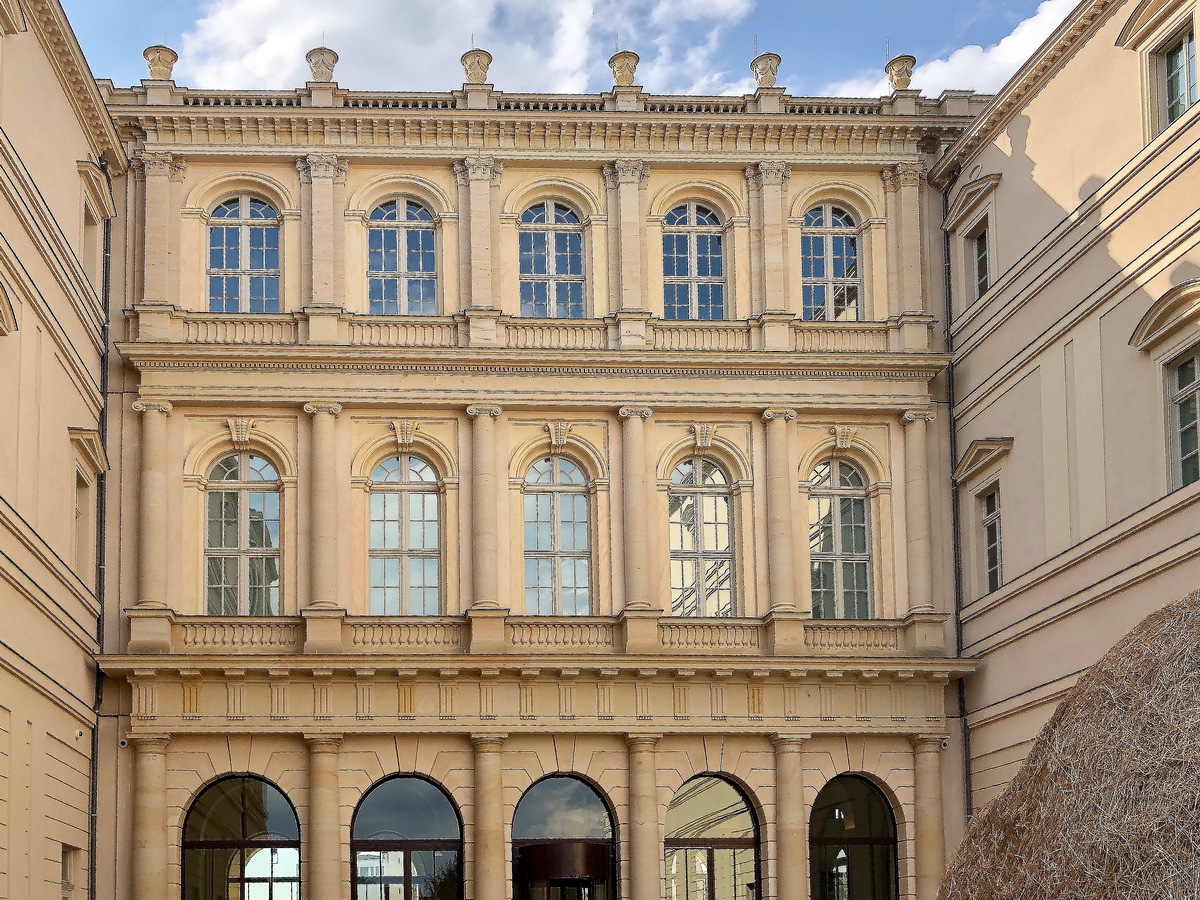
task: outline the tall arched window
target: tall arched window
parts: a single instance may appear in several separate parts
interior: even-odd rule
[[[228,454],[217,461],[209,471],[206,501],[207,509],[206,550],[207,612],[211,615],[236,615],[267,616],[280,614],[280,478],[274,466],[258,454],[243,451]]]
[[[672,471],[668,495],[672,616],[734,616],[734,571],[732,537],[732,500],[729,477],[722,467],[708,458],[698,456],[683,460]]]
[[[555,775],[537,782],[524,793],[515,810],[512,827],[515,900],[615,900],[615,837],[611,814],[605,802],[593,788],[580,779],[571,776]]]
[[[672,900],[756,900],[760,895],[757,857],[758,839],[757,822],[750,805],[740,791],[724,779],[713,776],[702,776],[690,780],[680,788],[672,799],[667,811],[665,844],[666,896]]]
[[[222,202],[209,214],[208,306],[210,313],[280,313],[280,258],[279,217],[277,211],[265,201],[245,194]]]
[[[384,459],[371,474],[369,505],[370,608],[372,615],[438,615],[440,611],[440,497],[437,473],[429,463],[421,457],[408,453]]]
[[[696,202],[688,202],[673,209],[664,216],[663,230],[664,315],[665,319],[684,320],[691,319],[712,320],[725,318],[725,284],[722,223],[714,211]]]
[[[376,785],[363,798],[355,814],[351,835],[351,848],[353,859],[353,896],[362,900],[459,900],[462,887],[462,827],[456,808],[444,791],[429,781],[416,776],[395,776]]]
[[[561,202],[543,201],[528,208],[521,216],[519,222],[519,282],[521,315],[531,317],[580,318],[585,315],[583,241],[583,226],[579,213]]]
[[[287,797],[277,788],[262,779],[251,777],[229,777],[210,785],[193,802],[185,821],[182,845],[182,896],[188,900],[230,900],[234,898],[261,898],[265,900],[300,900],[300,834],[297,816]]]
[[[591,611],[591,559],[589,491],[586,474],[576,463],[562,456],[551,456],[539,460],[529,467],[524,480],[524,520],[525,614],[530,615],[588,615]]]
[[[805,214],[801,242],[803,293],[803,319],[813,321],[853,321],[861,318],[862,276],[860,261],[858,227],[852,215],[844,208],[834,204],[826,203],[811,209]]]
[[[871,617],[871,548],[867,480],[853,464],[841,460],[828,460],[817,465],[810,477],[809,516],[813,618],[867,619]]]
[[[897,848],[896,825],[889,803],[879,790],[863,777],[852,775],[841,775],[831,780],[819,793],[813,807],[810,823],[810,867],[812,900],[894,900],[898,895]]]
[[[397,199],[380,204],[369,214],[368,256],[369,314],[374,315],[432,315],[437,313],[437,281],[434,224],[433,216],[426,207],[412,200]]]

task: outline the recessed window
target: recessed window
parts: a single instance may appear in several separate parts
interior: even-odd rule
[[[1177,120],[1193,105],[1197,102],[1197,85],[1194,30],[1189,29],[1166,46],[1159,54],[1162,70],[1166,120],[1168,124]]]
[[[372,615],[438,615],[440,611],[440,497],[437,473],[427,461],[416,455],[404,454],[385,459],[372,471],[370,498],[370,610]]]
[[[732,543],[732,499],[729,476],[719,464],[705,457],[693,457],[680,462],[672,472],[668,495],[670,554],[671,615],[678,616],[723,617],[734,615],[734,567]]]
[[[539,900],[615,900],[616,844],[612,816],[603,798],[587,783],[571,776],[553,775],[535,783],[522,796],[513,814],[512,831],[513,882],[517,897]]]
[[[531,317],[582,318],[584,313],[583,226],[579,214],[567,205],[546,200],[532,206],[521,215],[519,225],[519,282],[521,315]]]
[[[986,491],[981,498],[981,504],[986,588],[988,592],[995,591],[1003,585],[1003,565],[1001,511],[1001,497],[999,485],[995,485]]]
[[[415,201],[398,199],[381,204],[370,213],[368,235],[368,269],[369,311],[371,315],[431,315],[437,313],[437,283],[434,220],[429,210]]]
[[[267,616],[279,614],[280,563],[280,479],[274,465],[254,453],[238,452],[223,456],[212,468],[208,476],[206,557],[207,611],[209,615],[236,615]]]
[[[1175,427],[1178,462],[1179,482],[1182,487],[1200,480],[1200,380],[1200,349],[1195,349],[1174,367],[1172,387],[1173,391],[1172,402],[1175,413]]]
[[[809,508],[812,609],[813,617],[819,619],[868,619],[872,616],[870,578],[871,560],[867,481],[860,471],[849,462],[831,460],[819,464],[810,475]]]
[[[542,458],[530,467],[524,479],[524,530],[525,614],[530,615],[588,615],[591,611],[591,555],[588,481],[584,472],[575,462],[560,456]]]
[[[990,257],[991,253],[988,229],[988,220],[985,216],[967,236],[967,240],[974,292],[974,298],[978,299],[987,293],[991,285],[990,272]]]
[[[701,776],[690,780],[677,790],[668,807],[666,817],[665,848],[666,896],[672,898],[704,898],[708,900],[755,900],[760,894],[757,859],[758,827],[752,808],[740,791],[724,779],[713,776]]]
[[[859,898],[889,900],[898,896],[897,833],[895,818],[887,800],[875,786],[858,775],[841,775],[834,778],[821,790],[813,804],[809,828],[809,863],[812,900],[855,900]]]
[[[847,210],[834,204],[823,204],[805,213],[801,244],[803,291],[803,319],[813,321],[852,321],[860,318],[862,285],[857,224]]]
[[[215,313],[250,313],[267,314],[280,312],[280,245],[278,212],[268,203],[252,196],[240,196],[223,201],[209,215],[208,310]]]
[[[725,278],[723,262],[723,226],[716,213],[701,204],[690,202],[672,209],[664,218],[663,239],[664,318],[676,320],[713,320],[725,318]]]

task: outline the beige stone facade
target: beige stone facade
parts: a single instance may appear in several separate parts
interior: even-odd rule
[[[1185,368],[1200,342],[1197,308],[1196,173],[1190,151],[1197,137],[1194,76],[1173,110],[1167,109],[1171,54],[1195,45],[1195,2],[1094,2],[1081,4],[932,172],[931,181],[948,191],[946,224],[953,271],[952,337],[954,350],[956,467],[962,556],[963,654],[981,661],[980,671],[965,682],[974,804],[994,798],[1024,758],[1031,741],[1075,679],[1147,613],[1195,589],[1200,580],[1197,528],[1200,488],[1190,470],[1196,431],[1185,424],[1196,404]],[[988,584],[986,498],[999,489],[1002,576]],[[985,290],[975,285],[978,235],[986,232]]]
[[[0,897],[59,896],[59,886],[86,895],[89,876],[97,691],[95,663],[101,597],[98,581],[98,511],[107,463],[103,438],[103,357],[107,334],[103,273],[104,223],[115,214],[108,178],[121,176],[126,158],[82,56],[57,3],[29,2],[22,5],[0,3],[0,326],[0,379],[6,393],[0,436],[0,604],[6,626],[0,642]]]

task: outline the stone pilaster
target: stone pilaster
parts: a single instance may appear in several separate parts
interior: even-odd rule
[[[623,420],[622,441],[623,459],[622,514],[625,566],[625,610],[649,610],[653,608],[650,598],[650,569],[647,524],[650,520],[648,511],[647,468],[649,464],[645,444],[645,421],[653,415],[649,407],[632,405],[619,408],[618,416]]]
[[[171,181],[177,169],[182,170],[184,163],[168,152],[145,150],[132,161],[145,178],[145,227],[144,248],[143,303],[167,303],[170,297],[169,278],[170,273],[172,208],[171,199]]]
[[[618,308],[623,311],[646,309],[643,272],[644,268],[643,250],[645,242],[643,231],[642,193],[649,174],[649,165],[642,160],[620,159],[602,168],[608,190],[615,193],[616,226],[618,231],[617,247],[619,260],[616,293],[619,299]]]
[[[899,282],[900,312],[924,312],[920,186],[927,170],[921,162],[904,162],[884,169],[884,186],[888,194],[889,228],[898,230],[894,247],[898,254],[896,267],[900,274]]]
[[[757,280],[757,313],[769,311],[785,311],[788,306],[788,288],[786,271],[785,198],[787,182],[790,176],[790,164],[771,161],[746,167],[745,174],[750,190],[758,195],[758,222],[752,222],[752,230],[758,231],[761,255],[758,261],[760,276]]]
[[[308,188],[310,199],[308,212],[310,245],[308,249],[311,269],[311,304],[319,306],[340,306],[337,290],[335,221],[340,217],[335,215],[335,182],[345,178],[347,163],[333,154],[311,154],[298,160],[296,164],[302,181]]]
[[[493,263],[492,242],[494,211],[492,200],[493,188],[498,185],[504,164],[489,156],[468,157],[453,164],[458,183],[466,189],[469,220],[467,230],[470,267],[470,307],[493,307],[492,286],[492,269]]]

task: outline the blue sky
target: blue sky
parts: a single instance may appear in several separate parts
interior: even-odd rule
[[[972,3],[941,0],[509,0],[184,0],[62,0],[96,75],[126,86],[146,76],[141,49],[162,42],[181,53],[174,80],[183,85],[202,88],[288,88],[302,85],[309,77],[303,54],[323,41],[342,57],[334,77],[346,88],[368,90],[450,90],[464,80],[458,58],[472,40],[495,57],[489,78],[501,90],[558,92],[603,91],[612,83],[606,63],[616,40],[641,56],[637,81],[653,93],[741,93],[754,89],[748,67],[757,38],[759,51],[775,51],[783,57],[778,83],[798,95],[875,96],[885,92],[882,71],[887,40],[893,53],[910,53],[919,59],[913,86],[933,96],[946,87],[995,91],[1073,8],[1077,0],[980,0]]]

